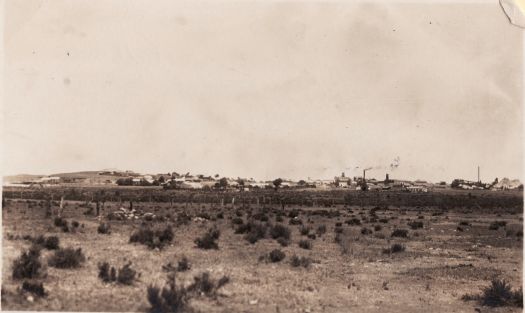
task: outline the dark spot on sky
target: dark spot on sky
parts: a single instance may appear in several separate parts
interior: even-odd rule
[[[68,85],[72,82],[71,81],[67,76],[63,81],[64,85]]]
[[[71,53],[67,52],[67,56],[71,55],[69,54]]]

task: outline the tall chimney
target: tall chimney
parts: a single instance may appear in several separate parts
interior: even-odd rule
[[[480,180],[480,168],[478,165],[478,182],[482,182]]]
[[[390,174],[386,173],[386,179],[385,179],[387,183],[389,180],[389,175]]]
[[[363,182],[366,182],[366,169],[364,169],[363,172]]]

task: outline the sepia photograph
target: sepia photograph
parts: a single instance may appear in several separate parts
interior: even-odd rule
[[[523,311],[524,48],[525,6],[522,0],[433,1],[331,0],[2,0],[1,155],[1,311],[253,313],[442,312],[502,313]]]

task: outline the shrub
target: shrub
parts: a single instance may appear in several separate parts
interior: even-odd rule
[[[217,290],[229,282],[229,277],[224,276],[216,282],[210,278],[209,272],[204,272],[199,275],[194,277],[194,282],[188,287],[188,291],[200,293],[205,295],[209,297],[216,295]]]
[[[279,262],[285,258],[285,253],[278,249],[273,249],[269,254],[269,259],[274,263]]]
[[[501,227],[505,227],[507,223],[508,222],[502,221],[493,221],[489,226],[489,230],[497,230]]]
[[[471,224],[467,221],[460,221],[459,224],[461,226],[471,226]]]
[[[22,285],[22,290],[33,294],[36,296],[41,297],[45,297],[47,294],[44,287],[42,282],[39,283],[37,282],[24,281]]]
[[[307,268],[309,267],[311,263],[311,259],[306,257],[298,257],[297,255],[293,255],[290,261],[290,263],[293,267],[297,267],[301,266],[305,268]]]
[[[380,231],[382,230],[382,226],[380,225],[375,225],[374,227],[374,231],[377,231],[375,232]]]
[[[304,226],[303,225],[300,229],[300,234],[304,236],[307,236],[308,235],[310,231],[310,227]]]
[[[334,231],[336,234],[340,234],[343,233],[344,229],[341,227],[340,226],[336,226],[334,229]]]
[[[131,285],[135,279],[136,273],[136,271],[131,268],[131,262],[119,269],[117,277],[117,282],[121,284],[127,285]]]
[[[186,256],[183,256],[178,262],[178,264],[177,271],[182,272],[189,270],[191,267],[189,261]]]
[[[174,238],[174,234],[172,229],[171,226],[167,226],[167,227],[158,233],[157,232],[160,241],[162,242],[160,243],[167,243],[171,242]],[[218,234],[217,237],[218,239]]]
[[[482,305],[493,307],[502,306],[506,304],[510,300],[512,296],[512,292],[511,287],[505,280],[499,280],[495,279],[491,281],[491,285],[482,289],[481,300]]]
[[[71,224],[73,228],[78,228],[80,225],[78,221],[74,220]]]
[[[274,239],[282,238],[288,240],[290,239],[291,233],[290,229],[287,227],[281,224],[276,224],[270,228],[270,236]]]
[[[161,289],[155,286],[150,285],[147,289],[147,299],[151,306],[150,311],[152,313],[175,312],[183,312],[187,308],[188,304],[189,296],[187,290],[183,287],[178,287],[176,284],[175,277],[172,277],[169,283]]]
[[[256,223],[250,223],[250,228],[249,232],[245,235],[245,239],[252,244],[256,243],[259,240],[265,238],[266,234],[267,228],[264,224]]]
[[[396,229],[392,232],[391,237],[399,237],[406,238],[408,235],[408,230],[402,229]]]
[[[12,275],[13,279],[20,279],[27,278],[29,279],[41,277],[45,275],[45,269],[39,259],[40,255],[40,247],[33,244],[28,251],[24,251],[19,258],[15,259],[13,263],[12,270]]]
[[[322,224],[323,225],[319,225],[316,232],[318,236],[321,236],[326,233],[327,229],[326,225]]]
[[[406,224],[412,228],[410,229],[416,230],[414,229],[423,228],[423,222],[417,221],[413,221]]]
[[[103,282],[108,282],[112,281],[110,274],[110,266],[108,262],[104,262],[98,265],[98,267],[99,271],[98,276]]]
[[[361,234],[363,235],[367,235],[372,233],[372,230],[369,229],[365,227],[364,226],[361,230]]]
[[[97,232],[100,234],[109,234],[111,233],[110,226],[108,223],[102,223],[98,225]]]
[[[279,237],[277,240],[277,241],[280,245],[284,247],[288,246],[290,242],[288,242],[290,241],[282,237]]]
[[[299,247],[303,248],[304,249],[310,250],[312,247],[312,242],[308,240],[300,240],[299,243]]]
[[[67,223],[65,224],[61,227],[61,230],[65,233],[69,232],[70,230],[68,225]]]
[[[403,252],[406,249],[404,245],[398,244],[397,243],[392,245],[390,246],[392,247],[383,249],[383,254],[387,254]]]
[[[85,261],[85,257],[83,253],[81,248],[76,249],[70,248],[61,248],[56,250],[49,260],[48,263],[50,266],[63,269],[70,268],[77,268]]]
[[[195,243],[196,243],[198,248],[203,249],[219,249],[218,244],[214,241],[219,238],[220,232],[219,234],[218,230],[209,229],[202,237],[195,239]]]
[[[345,221],[346,224],[351,225],[361,225],[361,221],[357,218],[351,218],[353,219],[349,219]]]
[[[166,226],[166,228],[162,230],[153,230],[147,227],[143,227],[136,231],[131,234],[130,239],[131,243],[137,242],[145,245],[152,249],[156,248],[161,249],[172,241],[174,236],[171,226]]]
[[[67,224],[68,224],[66,220],[60,217],[55,217],[54,221],[54,225],[57,227],[60,227],[67,226]]]
[[[46,249],[50,250],[54,250],[59,249],[59,238],[56,236],[50,236],[46,238],[43,245]]]
[[[523,299],[522,288],[517,289],[513,291],[510,285],[504,280],[497,279],[493,279],[490,285],[482,289],[481,294],[466,294],[461,297],[462,300],[467,301],[471,301],[476,300],[482,305],[491,307],[508,306],[512,306],[523,307]]]

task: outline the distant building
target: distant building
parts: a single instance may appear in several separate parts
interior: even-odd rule
[[[333,184],[337,187],[344,188],[348,188],[351,184],[351,179],[350,177],[346,177],[344,172],[342,172],[341,176],[338,176],[334,177],[334,179]]]

